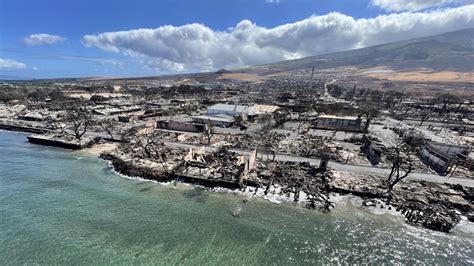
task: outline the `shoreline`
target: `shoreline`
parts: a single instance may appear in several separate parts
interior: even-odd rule
[[[133,163],[121,169],[117,168],[110,159],[104,158],[103,154],[108,154],[119,145],[116,143],[105,143],[96,145],[90,148],[81,150],[80,152],[85,152],[93,156],[104,160],[114,172],[124,177],[131,179],[139,179],[145,181],[153,181],[161,184],[167,186],[171,184],[189,184],[195,187],[200,187],[211,192],[218,192],[235,193],[243,195],[250,198],[257,197],[277,204],[287,202],[285,203],[297,202],[298,205],[308,207],[309,198],[304,199],[306,195],[303,191],[299,191],[298,200],[295,202],[295,193],[286,191],[282,194],[282,186],[271,186],[267,194],[264,193],[265,187],[261,186],[257,187],[249,185],[243,190],[233,187],[228,188],[217,185],[210,186],[206,184],[181,179],[169,181],[160,178],[160,173],[149,173],[145,166],[135,174],[131,174],[130,169],[133,173]],[[339,197],[352,196],[356,197],[362,201],[362,207],[368,207],[369,208],[376,207],[385,211],[393,211],[399,215],[405,215],[405,222],[412,224],[409,220],[413,217],[406,214],[406,208],[392,202],[389,206],[380,195],[374,192],[366,191],[362,193],[351,188],[353,190],[343,190],[333,187],[329,190],[330,202],[335,203]],[[432,227],[422,226],[436,231],[444,231],[448,232],[461,221],[467,220],[468,215],[458,211],[458,207],[452,206],[456,211],[459,218],[448,230],[440,230]],[[416,216],[415,224],[423,213],[419,210],[414,213]],[[4,131],[18,134],[25,135],[25,133],[20,132]],[[409,215],[413,212],[408,208]],[[314,205],[309,209],[316,209]],[[373,193],[373,196],[368,195]]]
[[[419,226],[436,231],[449,232],[462,220],[467,220],[468,214],[460,211],[467,207],[463,205],[456,205],[456,202],[437,200],[440,202],[436,209],[432,209],[432,205],[425,206],[419,203],[412,203],[409,195],[408,199],[405,193],[410,192],[410,188],[403,188],[408,191],[403,191],[394,196],[392,202],[386,203],[386,196],[377,191],[364,191],[363,187],[358,190],[352,187],[349,189],[342,189],[331,184],[328,189],[327,194],[331,206],[325,210],[329,211],[331,207],[335,208],[334,204],[338,198],[350,196],[358,198],[361,202],[361,207],[375,208],[405,217],[405,222],[415,226]],[[116,172],[131,179],[137,179],[148,180],[167,185],[174,183],[191,184],[189,186],[200,187],[211,192],[228,192],[240,194],[248,197],[244,202],[254,197],[257,197],[275,203],[292,202],[310,209],[319,209],[324,212],[323,206],[315,205],[313,200],[319,194],[309,195],[302,191],[295,191],[280,185],[272,185],[265,188],[262,183],[252,182],[239,188],[231,187],[224,187],[215,184],[211,185],[200,182],[195,182],[191,179],[170,178],[173,174],[165,176],[143,165],[134,165],[133,161],[124,161],[117,156],[105,153],[98,156],[107,162],[112,169]],[[429,186],[442,187],[428,184],[424,181],[420,187]],[[399,186],[405,187],[414,184],[413,180],[408,183]],[[425,196],[429,198],[431,194]]]
[[[261,200],[275,205],[286,204],[298,208],[309,209],[301,202],[295,202],[291,194],[289,197],[283,196],[267,195],[263,195],[260,193],[255,194],[247,190],[245,192],[238,189],[231,189],[220,187],[208,187],[198,184],[171,181],[167,182],[162,182],[144,178],[137,176],[131,176],[120,173],[114,168],[110,161],[98,158],[105,162],[112,172],[123,178],[135,181],[148,182],[161,186],[174,189],[201,189],[210,193],[235,195],[243,197],[242,203],[245,204],[245,203],[254,199]],[[417,226],[408,222],[403,214],[397,211],[395,207],[391,205],[391,209],[387,208],[386,202],[378,201],[377,205],[373,206],[363,205],[364,199],[360,196],[349,194],[343,194],[335,192],[331,192],[330,199],[333,203],[335,208],[347,206],[349,204],[356,208],[364,210],[371,214],[378,215],[388,215],[393,218],[399,218],[404,226],[413,230],[429,230],[436,233],[445,234],[452,234],[452,232],[446,232],[434,230],[428,228]],[[458,231],[474,233],[474,224],[468,220],[466,216],[461,216],[461,220],[455,227]],[[237,208],[237,213],[233,213],[234,216],[239,217]],[[314,210],[322,213],[324,212],[320,210]],[[384,205],[384,208],[380,208],[380,205]],[[250,188],[255,190],[255,187]]]
[[[109,152],[110,152],[114,150],[118,147],[118,144],[116,143],[100,143],[90,147],[82,149],[81,152],[85,152],[96,156],[98,157],[102,154],[100,153]]]

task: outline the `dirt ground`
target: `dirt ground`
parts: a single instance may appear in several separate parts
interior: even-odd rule
[[[221,75],[216,79],[221,80],[227,79],[232,80],[247,81],[252,82],[256,82],[261,81],[266,79],[262,77],[254,74],[238,73],[226,73]]]
[[[367,76],[379,79],[385,79],[393,81],[420,81],[443,82],[474,82],[474,73],[465,73],[448,71],[436,72],[430,72],[421,71],[417,72],[396,72],[374,73],[366,73]]]

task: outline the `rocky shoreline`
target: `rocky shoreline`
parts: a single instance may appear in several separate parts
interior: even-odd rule
[[[408,223],[438,231],[449,232],[460,222],[462,216],[468,217],[469,221],[473,222],[473,212],[474,190],[458,185],[438,184],[410,181],[404,182],[395,188],[390,196],[386,192],[380,177],[368,176],[354,176],[344,173],[330,171],[326,173],[316,173],[316,168],[309,165],[287,165],[294,169],[303,169],[302,173],[292,173],[300,175],[306,173],[308,177],[314,176],[316,178],[297,178],[290,183],[281,182],[292,179],[288,176],[281,176],[279,180],[277,172],[283,172],[277,167],[283,167],[284,164],[276,165],[277,169],[267,169],[257,166],[258,172],[253,171],[244,179],[230,181],[223,178],[205,179],[183,174],[184,163],[169,164],[166,168],[128,158],[124,153],[110,152],[104,152],[99,157],[109,162],[117,172],[124,175],[162,182],[177,181],[199,185],[211,189],[222,188],[247,192],[252,191],[253,195],[267,197],[273,195],[287,198],[302,203],[309,208],[315,208],[328,211],[334,207],[330,199],[332,195],[353,195],[361,197],[364,206],[375,206],[382,209],[395,210],[403,215]]]

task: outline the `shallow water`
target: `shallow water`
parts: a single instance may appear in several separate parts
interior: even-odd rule
[[[448,235],[407,225],[400,216],[360,208],[351,200],[343,200],[334,211],[329,213],[307,210],[289,203],[275,204],[262,199],[253,199],[246,203],[242,202],[244,196],[232,193],[212,193],[184,185],[175,186],[171,184],[164,185],[146,181],[128,179],[116,174],[102,161],[89,154],[27,144],[25,135],[0,131],[0,265],[29,263],[50,264],[128,264],[132,263],[189,264],[301,264],[338,262],[369,263],[389,262],[439,264],[473,264],[474,233],[471,224],[464,223]]]

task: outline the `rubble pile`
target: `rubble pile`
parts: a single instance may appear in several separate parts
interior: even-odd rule
[[[225,141],[231,143],[233,148],[245,150],[252,150],[257,148],[261,148],[276,151],[280,150],[280,142],[284,140],[287,136],[283,134],[271,131],[263,133],[262,132],[240,136],[226,136]]]
[[[244,183],[258,187],[263,187],[265,190],[264,195],[270,193],[274,194],[278,193],[280,195],[284,194],[288,197],[293,196],[294,202],[302,200],[306,201],[308,207],[314,208],[318,206],[325,210],[329,210],[332,205],[329,199],[329,181],[331,177],[327,172],[320,171],[315,167],[306,162],[299,162],[261,161],[257,161],[255,166],[249,173]]]
[[[352,194],[363,197],[372,198],[377,198],[384,197],[386,190],[385,186],[383,184],[384,180],[380,177],[376,176],[366,175],[355,176],[346,172],[333,172],[333,178],[330,183],[331,190],[343,194]]]
[[[151,157],[146,157],[143,153],[132,146],[128,145],[121,145],[115,151],[103,153],[99,156],[103,159],[110,161],[115,170],[122,174],[130,176],[137,176],[142,178],[164,182],[169,181],[175,169],[179,168],[183,161],[184,155],[186,154],[186,150],[182,149],[169,149],[165,147],[156,147]]]
[[[472,191],[466,190],[461,186],[439,185],[422,181],[417,183],[413,182],[400,187],[394,191],[394,194],[390,203],[407,218],[408,223],[418,224],[431,229],[441,231],[448,232],[461,220],[460,213],[469,216],[473,214],[474,210],[473,203],[473,195]]]
[[[415,181],[405,182],[394,189],[391,195],[388,194],[382,178],[375,176],[354,176],[348,173],[342,172],[335,172],[330,183],[331,191],[343,194],[351,194],[363,197],[365,206],[377,206],[377,198],[382,200],[381,208],[393,206],[406,217],[407,222],[425,227],[434,230],[448,232],[461,220],[461,214],[471,217],[474,213],[474,191],[458,185],[437,184],[424,182]]]
[[[245,167],[245,160],[244,156],[238,154],[224,149],[219,149],[216,151],[211,153],[207,153],[203,150],[197,151],[190,149],[187,156],[184,158],[184,162],[180,168],[175,173],[179,175],[188,175],[205,179],[210,180],[223,181],[237,184]]]
[[[331,159],[337,159],[335,146],[330,147],[329,145],[325,143],[321,137],[316,137],[308,135],[302,135],[297,138],[289,138],[289,136],[281,133],[270,131],[272,132],[261,133],[257,133],[249,135],[239,136],[227,136],[223,139],[228,143],[230,143],[231,147],[243,150],[261,149],[270,152],[274,152],[282,154],[287,154],[299,156],[307,158],[319,158],[324,154],[329,154]]]
[[[308,158],[320,158],[324,154],[328,154],[332,155],[330,159],[335,159],[330,147],[325,143],[321,137],[315,137],[304,135],[292,140],[287,140],[281,143],[279,151],[286,154],[292,154]]]

